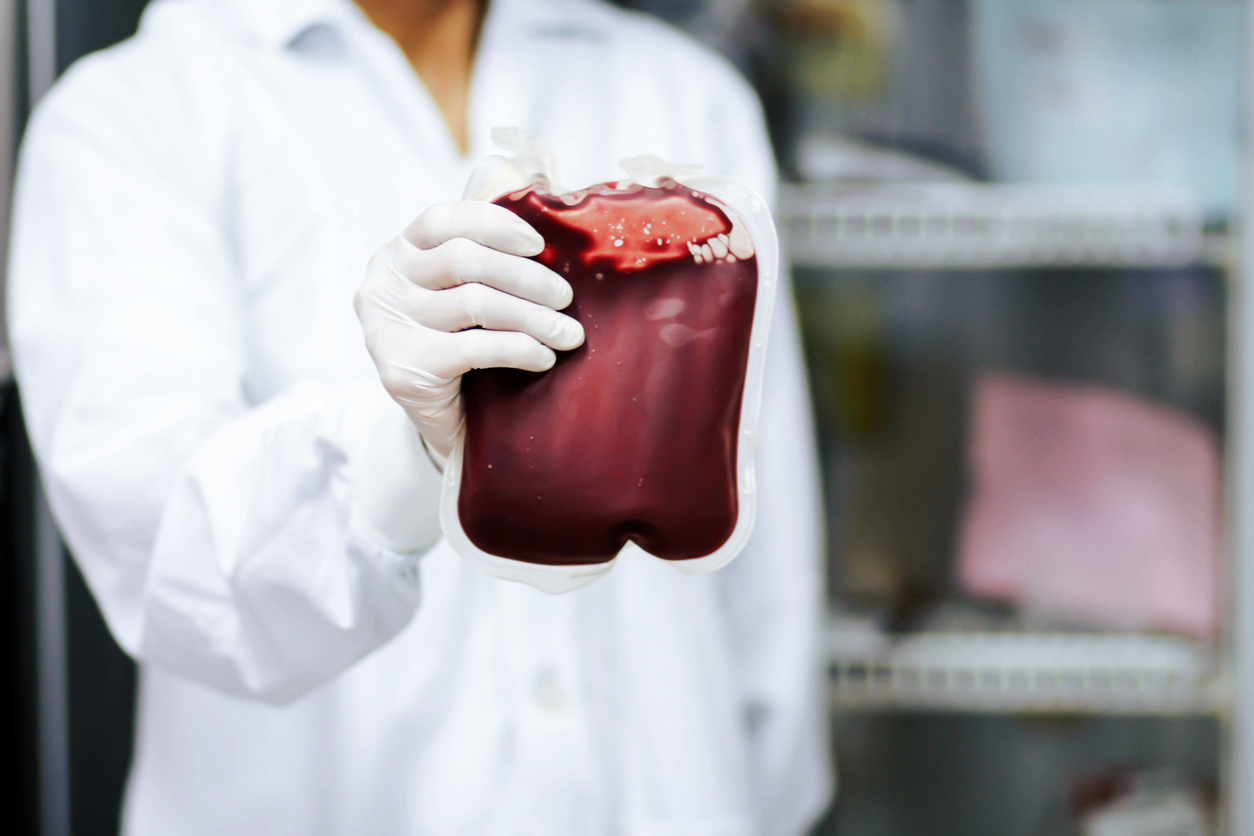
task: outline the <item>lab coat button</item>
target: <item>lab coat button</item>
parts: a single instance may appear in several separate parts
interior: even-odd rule
[[[554,712],[561,711],[565,706],[565,695],[555,670],[551,667],[544,667],[536,675],[533,688],[533,697],[538,706],[547,711]]]

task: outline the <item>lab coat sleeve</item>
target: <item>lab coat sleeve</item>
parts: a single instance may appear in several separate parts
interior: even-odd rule
[[[794,301],[785,262],[774,310],[767,351],[756,462],[757,512],[753,534],[743,553],[719,574],[731,617],[733,637],[746,700],[745,715],[749,727],[758,788],[758,810],[763,836],[801,836],[828,805],[833,787],[822,673],[821,645],[824,586],[822,510],[818,460]],[[737,87],[741,94],[721,109],[728,119],[728,170],[775,202],[774,167],[758,101],[746,87]]]
[[[227,692],[274,702],[287,702],[327,681],[399,632],[419,605],[417,555],[391,552],[351,526],[343,430],[354,407],[378,393],[315,381],[298,385],[258,405],[248,403],[243,386],[246,345],[229,236],[229,205],[205,125],[183,114],[162,114],[88,70],[86,78],[73,72],[36,113],[24,143],[18,180],[8,294],[11,342],[28,428],[54,515],[117,641],[132,656]]]

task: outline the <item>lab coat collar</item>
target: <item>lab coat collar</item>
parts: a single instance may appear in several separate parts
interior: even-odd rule
[[[254,35],[264,43],[275,49],[287,48],[304,32],[319,24],[340,25],[348,22],[367,23],[366,15],[350,0],[231,0]],[[488,19],[485,23],[485,35],[489,29],[514,34],[551,34],[600,35],[597,4],[573,0],[489,0]]]
[[[365,23],[367,16],[350,0],[231,0],[253,35],[273,49],[282,49],[292,44],[301,34],[319,24]],[[579,20],[578,11],[588,10],[594,5],[566,0],[489,0],[488,25],[507,19],[513,23],[534,26],[570,26],[588,22]]]
[[[302,33],[319,24],[340,24],[352,18],[364,20],[366,16],[349,0],[231,0],[248,28],[261,42],[275,49],[283,49],[293,43]]]

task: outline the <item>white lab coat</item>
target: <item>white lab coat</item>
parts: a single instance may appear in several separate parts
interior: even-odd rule
[[[160,0],[148,10],[137,38],[77,63],[36,111],[22,151],[9,282],[10,335],[30,432],[56,518],[119,643],[141,663],[137,741],[123,818],[125,834],[496,834],[518,836],[802,834],[831,791],[816,654],[821,597],[816,466],[793,311],[780,303],[768,359],[759,460],[760,511],[752,544],[727,570],[691,578],[655,560],[625,561],[589,588],[557,598],[477,573],[442,543],[425,555],[392,554],[349,526],[341,421],[346,405],[379,386],[350,303],[369,255],[430,203],[458,198],[495,125],[517,125],[553,145],[570,186],[618,178],[615,160],[648,152],[740,177],[770,195],[773,173],[758,102],[726,63],[658,22],[588,0],[492,0],[470,93],[470,154],[460,155],[435,105],[397,47],[346,0]]]

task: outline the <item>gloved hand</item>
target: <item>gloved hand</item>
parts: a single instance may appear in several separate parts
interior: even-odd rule
[[[368,348],[387,392],[402,406],[439,466],[443,466],[461,424],[460,383],[462,374],[476,368],[507,367],[539,372],[551,368],[557,359],[554,350],[571,350],[584,342],[583,328],[574,318],[558,313],[573,301],[571,286],[553,271],[525,257],[541,253],[545,241],[531,226],[503,207],[483,202],[466,201],[433,205],[373,256],[354,302]]]

